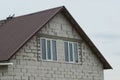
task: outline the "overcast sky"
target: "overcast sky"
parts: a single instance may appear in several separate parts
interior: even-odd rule
[[[114,70],[109,70],[105,71],[105,80],[120,80],[120,41],[120,0],[0,0],[0,19],[4,19],[10,15],[15,14],[15,16],[18,16],[31,13],[37,12],[42,10],[64,5],[75,19],[82,28],[94,43],[101,52],[105,57],[110,64],[112,65],[113,69]]]

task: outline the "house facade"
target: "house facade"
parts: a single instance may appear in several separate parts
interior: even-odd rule
[[[16,33],[16,34],[13,38],[16,42],[13,41],[13,46],[16,46],[9,49],[10,46],[6,49],[10,52],[3,51],[1,51],[0,56],[1,56],[0,63],[0,80],[104,80],[104,69],[110,69],[112,68],[102,55],[94,45],[83,31],[74,20],[65,7],[59,7],[57,8],[52,9],[44,11],[43,11],[39,13],[22,16],[14,18],[2,25],[2,27],[12,26],[11,25],[17,26],[18,25],[24,26],[23,28],[18,30],[19,32],[21,29],[21,33]],[[25,28],[27,26],[24,24],[30,24],[26,22],[24,22],[28,19],[32,22],[34,21],[39,23],[40,22],[38,21],[42,22],[36,29],[32,28],[31,31],[33,30],[33,32],[29,33],[29,27]],[[41,15],[43,16],[37,19],[31,18],[34,17]],[[10,35],[14,33],[10,33],[15,32],[12,28],[12,32],[8,32]],[[18,20],[19,24],[14,22]],[[0,43],[1,44],[3,44],[2,39]],[[6,53],[6,55],[1,53],[7,52]],[[45,16],[48,19],[44,19]],[[25,37],[28,36],[28,33],[30,37]],[[24,32],[24,28],[25,30],[26,28],[25,33]],[[36,23],[31,23],[34,24],[38,24]],[[21,35],[19,34],[24,34],[25,35]],[[21,39],[19,42],[19,38]],[[12,65],[8,64],[12,63]],[[11,42],[10,45],[12,41],[10,38]],[[24,43],[20,42],[23,41]],[[47,15],[49,14],[50,16]],[[35,26],[37,25],[32,25]]]

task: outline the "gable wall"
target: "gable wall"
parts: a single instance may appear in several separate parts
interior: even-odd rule
[[[57,14],[46,26],[41,29],[38,34],[34,36],[31,40],[26,43],[23,48],[20,49],[17,53],[10,61],[11,62],[13,62],[13,66],[7,66],[9,67],[1,66],[0,69],[0,80],[103,80],[103,67],[99,60],[96,57],[92,52],[89,47],[85,44],[81,37],[79,36],[75,30],[66,19],[63,15],[59,14]],[[57,45],[57,55],[58,59],[57,62],[46,61],[42,61],[41,58],[40,41],[40,37],[45,37],[52,38],[56,39]],[[78,44],[79,58],[79,63],[66,63],[64,57],[64,44],[63,44],[65,40],[76,41],[80,44]]]

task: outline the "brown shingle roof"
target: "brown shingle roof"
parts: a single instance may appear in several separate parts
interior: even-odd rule
[[[0,61],[6,61],[10,59],[26,42],[30,39],[46,24],[47,24],[47,22],[51,20],[57,13],[62,12],[62,14],[66,16],[66,17],[75,28],[83,39],[84,40],[99,59],[103,65],[104,69],[112,69],[112,67],[110,65],[99,51],[88,37],[78,24],[73,18],[70,14],[66,9],[66,8],[62,6],[63,7],[58,7],[56,8],[43,11],[32,14],[22,16],[18,17],[16,17],[6,22],[5,24],[1,25],[0,26]],[[4,21],[0,21],[0,25],[2,22]]]

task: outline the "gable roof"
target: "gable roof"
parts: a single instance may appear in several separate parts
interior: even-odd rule
[[[58,13],[60,12],[64,15],[66,16],[66,17],[69,21],[75,28],[84,41],[86,42],[93,52],[98,58],[101,62],[103,65],[104,69],[112,69],[111,65],[108,63],[104,57],[100,52],[89,38],[81,28],[77,22],[75,21],[71,15],[64,6],[60,7],[59,7],[43,11],[32,14],[22,16],[18,17],[14,17],[14,18],[1,25],[0,26],[0,61],[7,61],[15,54],[16,54],[17,51],[29,40],[49,21]],[[0,24],[4,22],[5,21],[0,21]]]

